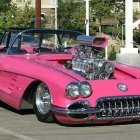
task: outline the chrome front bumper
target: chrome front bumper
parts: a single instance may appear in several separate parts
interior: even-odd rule
[[[92,113],[92,115],[94,114],[98,114],[102,111],[99,109],[95,108],[91,108],[90,102],[85,100],[80,100],[82,101],[77,101],[72,103],[66,108],[62,108],[54,106],[51,106],[51,110],[55,113],[62,115],[67,115],[65,116],[70,117],[76,119],[83,119],[88,118]]]
[[[79,119],[89,118],[89,115],[95,115],[96,119],[103,120],[107,120],[114,119],[116,120],[126,118],[124,119],[130,118],[134,119],[135,118],[140,118],[140,96],[121,96],[119,97],[112,97],[102,98],[98,99],[96,106],[97,107],[92,108],[89,101],[80,101],[74,102],[67,107],[66,109],[54,106],[51,107],[51,110],[55,113],[64,114],[72,118]]]
[[[65,109],[53,106],[52,105],[51,110],[55,113],[64,114],[68,115],[66,114],[70,115],[68,114],[76,114],[74,115],[78,114],[76,115],[81,114],[96,114],[101,112],[101,110],[100,109],[92,108],[87,109],[75,110]]]

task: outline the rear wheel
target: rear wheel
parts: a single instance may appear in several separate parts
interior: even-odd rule
[[[40,84],[39,84],[36,90],[34,101],[34,109],[37,117],[39,121],[44,122],[53,122],[54,120],[54,116],[52,111],[50,110],[51,106],[51,96],[47,86],[43,83],[42,83]]]

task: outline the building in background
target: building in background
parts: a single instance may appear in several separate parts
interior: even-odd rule
[[[133,0],[133,7],[134,11],[140,11],[140,0]]]

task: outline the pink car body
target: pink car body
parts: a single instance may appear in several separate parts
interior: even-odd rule
[[[74,48],[78,51],[73,55],[67,51],[61,52],[55,51],[43,52],[44,53],[36,52],[31,52],[37,49],[24,46],[20,47],[21,41],[18,45],[22,51],[25,48],[24,52],[10,51],[14,45],[15,40],[20,38],[22,33],[35,32],[40,33],[51,32],[59,34],[62,31],[39,29],[31,29],[26,31],[26,30],[19,33],[13,42],[7,50],[1,51],[0,56],[0,100],[18,110],[34,108],[37,117],[39,121],[46,122],[51,122],[55,119],[62,123],[67,124],[80,124],[103,123],[111,123],[131,121],[138,121],[140,118],[140,69],[136,67],[130,66],[116,62],[112,62],[99,58],[91,57],[95,54],[90,55],[90,57],[90,58],[83,59],[83,50],[79,52],[79,47]],[[98,46],[91,44],[90,45],[86,44],[86,47],[92,46],[94,48],[102,47],[106,46],[107,39],[103,38],[105,45],[99,43]],[[92,68],[95,66],[96,68],[94,73]],[[81,43],[85,48],[85,43]],[[77,68],[81,68],[83,70],[75,69]],[[104,70],[102,68],[104,64]],[[88,70],[85,68],[89,68]]]

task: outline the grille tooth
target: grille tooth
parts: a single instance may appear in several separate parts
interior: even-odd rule
[[[112,116],[113,115],[112,112],[111,106],[111,102],[109,100],[108,105],[108,116]]]
[[[101,112],[96,114],[97,118],[99,119],[116,118],[121,118],[136,117],[140,117],[140,96],[128,96],[126,97],[121,97],[105,98],[99,99],[97,103],[97,109],[98,107],[101,111]]]

